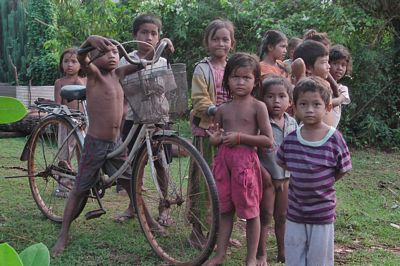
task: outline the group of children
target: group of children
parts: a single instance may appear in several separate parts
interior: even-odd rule
[[[267,265],[266,245],[269,226],[273,217],[275,224],[275,234],[278,248],[277,261],[292,265],[333,265],[333,226],[336,202],[334,183],[351,169],[350,153],[342,136],[336,129],[339,123],[342,104],[350,103],[347,87],[336,83],[351,71],[351,55],[343,45],[331,46],[326,34],[312,30],[306,33],[303,39],[293,38],[289,42],[281,31],[269,30],[264,34],[261,44],[259,57],[245,53],[228,54],[235,44],[233,25],[230,21],[218,19],[211,22],[207,28],[204,43],[209,56],[196,65],[192,81],[192,99],[193,109],[191,117],[192,129],[196,145],[211,165],[219,193],[221,225],[218,236],[216,254],[205,265],[218,265],[224,262],[235,215],[246,221],[246,234],[247,250],[246,265]],[[216,155],[214,149],[210,145],[217,147]],[[225,69],[222,75],[221,65]]]
[[[337,83],[351,68],[351,55],[343,45],[331,45],[326,35],[312,30],[306,33],[303,39],[293,38],[289,41],[281,31],[268,30],[263,37],[260,48],[260,57],[246,53],[235,53],[230,56],[235,46],[234,26],[229,20],[217,19],[209,23],[205,31],[203,43],[208,56],[196,64],[193,75],[191,93],[193,107],[190,118],[194,144],[211,166],[219,194],[221,223],[218,234],[216,254],[205,265],[217,265],[224,262],[235,218],[246,219],[246,236],[247,248],[246,265],[267,265],[266,245],[269,227],[273,217],[278,248],[277,261],[292,265],[333,265],[333,226],[336,203],[334,183],[351,169],[350,153],[342,136],[336,128],[339,123],[342,105],[350,102],[348,88]],[[92,45],[101,55],[90,64],[87,54],[77,56],[75,52],[66,53],[61,57],[62,67],[65,77],[56,82],[56,94],[60,88],[59,84],[82,84],[85,80],[78,78],[79,67],[73,73],[65,62],[69,57],[79,62],[87,74],[87,92],[89,127],[75,185],[69,196],[60,235],[52,251],[53,256],[60,254],[67,244],[69,227],[74,216],[74,208],[87,190],[95,183],[98,170],[105,164],[104,153],[113,150],[118,140],[123,119],[123,93],[119,80],[141,69],[140,66],[125,65],[118,67],[119,56],[116,47],[105,38],[91,35],[81,46]],[[151,15],[141,15],[135,20],[144,22],[134,24],[133,37],[154,46],[158,43],[161,24],[159,19]],[[148,56],[145,46],[139,46],[134,55],[140,58]],[[130,205],[124,215],[129,218],[133,216],[134,211]],[[171,41],[168,46],[173,50]],[[126,127],[132,126],[128,121]],[[100,160],[87,159],[95,157]]]

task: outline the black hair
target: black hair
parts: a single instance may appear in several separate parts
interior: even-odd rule
[[[158,33],[160,34],[162,27],[162,23],[160,18],[154,15],[150,14],[143,14],[136,17],[133,22],[132,28],[132,32],[134,36],[138,33],[139,30],[141,25],[148,23],[156,25],[158,28]]]
[[[338,44],[331,46],[331,48],[329,54],[329,63],[330,63],[337,60],[344,59],[345,59],[347,63],[346,72],[345,74],[350,75],[352,72],[352,59],[351,55],[349,51],[345,46]]]
[[[64,50],[60,56],[59,65],[59,70],[62,75],[65,75],[65,72],[62,66],[64,57],[66,54],[77,55],[78,55],[78,49],[76,48],[68,48]],[[78,72],[78,76],[83,77],[85,76],[84,72],[81,67]]]
[[[331,42],[329,38],[328,37],[327,33],[323,32],[318,32],[314,29],[310,29],[305,34],[304,33],[303,40],[313,40],[321,43],[327,47],[329,49]]]
[[[232,49],[235,45],[236,41],[234,31],[235,33],[235,28],[233,24],[230,20],[219,18],[217,18],[209,23],[204,32],[203,41],[203,45],[207,51],[208,49],[208,40],[211,36],[211,39],[219,29],[223,29],[224,28],[228,30],[229,31],[232,44]]]
[[[264,54],[267,54],[268,52],[268,47],[271,46],[275,47],[278,44],[282,41],[287,40],[287,38],[285,34],[279,31],[275,30],[269,30],[265,32],[261,42],[259,54],[261,59],[263,58]]]
[[[312,40],[306,40],[301,43],[295,50],[293,56],[293,60],[297,59],[298,58],[302,58],[307,68],[308,67],[313,67],[318,57],[327,56],[329,55],[329,52],[326,46],[325,46],[320,42],[319,42]]]
[[[289,39],[288,44],[288,50],[292,49],[293,51],[302,41],[303,40],[297,37],[293,37]]]
[[[253,95],[257,96],[260,86],[261,80],[261,76],[259,62],[257,56],[247,53],[239,52],[232,55],[227,62],[225,69],[222,83],[223,87],[227,92],[228,98],[232,98],[231,91],[229,87],[229,78],[238,68],[243,67],[252,67],[253,73],[255,80],[254,88],[252,92]]]
[[[296,85],[294,88],[293,95],[294,104],[296,105],[297,102],[301,94],[303,94],[307,92],[318,92],[326,105],[330,104],[332,93],[328,82],[320,77],[316,76],[309,76],[311,77],[306,77],[301,79]]]
[[[286,90],[289,96],[289,98],[292,102],[293,98],[293,86],[289,81],[288,79],[281,76],[273,75],[271,76],[269,76],[262,81],[262,87],[260,95],[261,96],[260,100],[267,94],[270,87],[274,85],[282,85]]]

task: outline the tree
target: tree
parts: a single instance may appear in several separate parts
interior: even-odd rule
[[[5,0],[0,0],[0,12],[1,16],[0,23],[0,34],[1,38],[0,45],[0,82],[13,82],[18,83],[19,79],[26,80],[25,72],[26,74],[26,38],[25,17],[21,1],[15,0],[11,1]],[[19,73],[21,77],[17,77]]]
[[[27,74],[34,85],[44,85],[53,84],[55,79],[57,76],[57,51],[54,50],[55,26],[56,17],[55,16],[55,11],[53,3],[49,0],[28,0],[27,5],[27,18],[28,40],[28,59],[29,65]]]

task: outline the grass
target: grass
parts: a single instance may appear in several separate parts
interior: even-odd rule
[[[336,184],[338,201],[335,241],[335,249],[336,265],[400,265],[400,230],[390,224],[400,225],[400,153],[385,153],[372,150],[352,150],[353,171]],[[117,195],[114,190],[109,190],[110,199],[105,202],[108,213],[100,218],[87,221],[81,216],[72,224],[71,231],[72,242],[59,258],[51,258],[51,265],[163,265],[148,244],[142,233],[137,220],[132,220],[124,224],[117,224],[112,219],[115,214],[120,212],[129,204],[126,196]],[[36,206],[30,193],[28,180],[24,178],[6,179],[2,177],[25,174],[19,168],[26,168],[26,163],[18,160],[25,141],[24,138],[0,139],[0,242],[7,242],[19,252],[31,244],[42,242],[51,248],[55,241],[61,226],[45,219]],[[242,265],[245,253],[244,223],[239,221],[235,224],[234,237],[241,241],[243,248],[231,248],[226,265]],[[276,252],[276,244],[272,235],[268,242],[269,265],[280,265],[273,262]]]

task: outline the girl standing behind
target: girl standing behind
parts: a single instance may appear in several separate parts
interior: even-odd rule
[[[284,63],[281,61],[285,58],[287,49],[287,40],[286,36],[282,32],[274,30],[270,30],[265,33],[261,43],[260,52],[260,60],[261,76],[262,79],[269,75],[276,75],[288,78],[288,74],[285,67]]]
[[[227,63],[223,79],[223,85],[232,100],[224,104],[216,111],[214,132],[208,131],[211,144],[218,146],[218,152],[213,163],[213,174],[216,181],[220,203],[220,225],[218,234],[216,255],[208,261],[205,265],[218,265],[223,263],[232,231],[235,212],[239,218],[246,219],[246,234],[247,250],[246,265],[256,265],[256,256],[260,233],[260,205],[262,194],[262,179],[259,161],[255,147],[272,147],[272,132],[265,104],[252,96],[253,90],[259,89],[260,79],[259,61],[253,56],[245,53],[237,53],[232,56]]]
[[[195,67],[192,79],[191,97],[193,106],[191,113],[191,123],[193,139],[193,143],[211,167],[212,160],[215,154],[215,149],[210,143],[206,131],[213,122],[213,119],[217,109],[221,104],[227,101],[227,94],[223,88],[222,81],[228,55],[235,45],[234,26],[229,20],[217,19],[210,22],[204,33],[203,44],[209,56],[197,63]],[[199,224],[193,221],[193,232],[191,236],[191,243],[194,245],[202,245],[205,240],[203,233]],[[202,180],[198,176],[197,169],[192,165],[191,182],[191,190],[201,190],[202,184],[197,184]],[[197,206],[204,200],[198,200],[194,199],[191,206],[193,210],[197,209],[199,210],[208,208],[206,206]],[[207,217],[201,217],[203,221]]]
[[[80,67],[80,64],[77,58],[77,49],[73,48],[68,49],[64,50],[60,57],[59,69],[63,76],[62,78],[56,80],[54,86],[55,91],[54,92],[54,98],[56,103],[66,105],[70,108],[75,109],[79,109],[78,101],[67,102],[67,101],[61,98],[60,93],[62,87],[66,85],[86,85],[86,77],[84,77],[83,72]]]
[[[86,85],[86,76],[85,78],[81,69],[80,64],[77,58],[77,49],[73,48],[68,49],[64,50],[60,57],[59,69],[63,76],[62,78],[56,80],[54,86],[54,98],[56,103],[66,105],[71,109],[79,110],[80,108],[78,101],[73,101],[69,102],[66,100],[61,98],[60,92],[62,87],[68,85]],[[58,136],[58,147],[62,146],[59,155],[59,161],[58,166],[62,168],[68,169],[72,169],[71,162],[71,158],[74,148],[76,144],[72,141],[67,144],[63,145],[63,140],[67,137],[68,133],[67,129],[63,125],[59,125]],[[64,187],[58,186],[55,191],[55,196],[65,196],[65,193],[69,190]]]
[[[331,47],[329,55],[330,73],[334,80],[337,82],[341,79],[347,74],[351,74],[352,66],[352,60],[351,55],[348,49],[342,45],[338,44]],[[340,121],[341,115],[342,104],[348,104],[351,102],[349,94],[348,87],[338,83],[338,88],[339,96],[332,100],[333,110],[333,116],[334,118],[333,127],[337,127]]]

